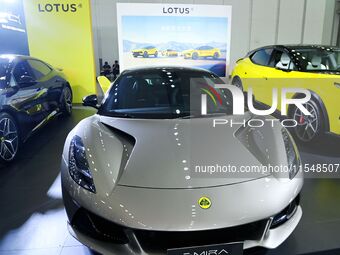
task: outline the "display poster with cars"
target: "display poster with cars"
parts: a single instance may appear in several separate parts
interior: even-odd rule
[[[0,54],[13,54],[29,56],[40,59],[67,75],[67,79],[74,91],[73,102],[78,103],[82,102],[82,98],[88,94],[95,93],[96,77],[94,50],[92,34],[91,9],[90,0],[83,0],[78,3],[71,0],[56,1],[44,0],[32,0],[28,1],[22,0],[0,0]]]
[[[28,39],[27,37],[26,28],[25,17],[24,13],[23,0],[18,0],[16,1],[1,1],[0,8],[0,43],[1,45],[0,50],[0,54],[14,54],[29,55]]]
[[[117,3],[117,15],[119,58],[122,70],[135,67],[156,66],[174,66],[197,67],[209,70],[215,73],[219,76],[224,77],[229,64],[230,56],[230,43],[232,10],[231,6],[221,5],[189,5],[181,4]]]

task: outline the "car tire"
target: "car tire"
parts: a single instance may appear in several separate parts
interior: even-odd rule
[[[149,56],[147,52],[145,51],[143,54],[144,59],[145,58],[148,58]]]
[[[71,116],[72,112],[72,104],[73,96],[71,88],[67,85],[65,87],[62,92],[61,107],[61,111],[64,116]]]
[[[159,57],[158,56],[158,52],[156,51],[154,55],[155,58]]]
[[[219,57],[219,53],[217,52],[215,52],[213,56],[213,59],[218,59]]]
[[[10,114],[6,113],[0,113],[0,162],[3,163],[7,164],[13,162],[17,156],[19,152],[19,150],[21,146],[21,141],[19,127],[16,121]]]
[[[238,77],[234,77],[232,81],[232,85],[233,85],[237,87],[243,91],[243,87],[241,79]]]
[[[324,131],[324,126],[323,124],[325,119],[321,112],[319,104],[315,99],[312,99],[305,104],[304,105],[311,114],[310,116],[305,115],[295,106],[292,107],[289,112],[290,112],[289,116],[297,122],[297,126],[292,128],[294,136],[299,140],[305,143],[316,142]]]
[[[192,55],[192,59],[196,60],[197,58],[198,60],[198,53],[196,52],[195,51]]]

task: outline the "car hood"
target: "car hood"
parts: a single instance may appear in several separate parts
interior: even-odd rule
[[[187,188],[210,187],[238,183],[260,178],[263,174],[255,174],[236,178],[235,173],[223,173],[223,175],[213,175],[206,172],[197,173],[198,166],[223,165],[239,166],[243,165],[247,166],[260,165],[259,161],[239,139],[235,137],[235,133],[240,129],[240,125],[231,127],[227,126],[216,128],[212,128],[213,118],[152,120],[138,119],[127,119],[96,116],[94,123],[86,133],[85,144],[93,153],[96,159],[92,162],[98,171],[94,171],[94,182],[105,182],[109,179],[113,179],[115,185],[149,188],[163,188],[168,189]],[[250,114],[239,118],[224,116],[225,120],[232,118],[235,122],[250,118]],[[112,191],[109,187],[107,192]]]
[[[138,48],[140,49],[135,49],[131,51],[133,52],[137,52],[146,50],[147,49]]]

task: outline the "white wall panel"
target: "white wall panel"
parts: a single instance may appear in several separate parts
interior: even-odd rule
[[[325,5],[326,1],[325,0],[319,1],[321,0],[307,0],[306,7],[305,26],[304,30],[304,34],[303,43],[310,44],[322,44],[323,28],[325,12]]]
[[[230,68],[230,72],[235,65],[236,60],[246,55],[246,54],[250,49],[250,39],[251,17],[251,0],[224,0],[224,5],[232,5],[232,16],[231,37],[231,41]]]
[[[279,20],[278,27],[277,44],[294,44],[301,43],[301,37],[303,29],[304,5],[305,0],[281,0],[280,5]]]
[[[333,31],[334,27],[333,22],[335,21],[334,16],[337,15],[336,12],[335,7],[336,9],[336,0],[325,0],[326,2],[325,11],[325,15],[323,27],[323,33],[322,44],[332,44],[329,42],[332,42],[333,38]]]
[[[271,44],[275,44],[276,33],[277,25],[278,0],[253,0],[252,11],[251,34],[251,39],[250,44],[251,48],[256,48],[265,45]]]
[[[205,0],[194,0],[194,4],[206,4],[217,5],[221,5],[225,4],[223,2],[223,0],[209,0],[211,1],[207,0],[209,1]]]

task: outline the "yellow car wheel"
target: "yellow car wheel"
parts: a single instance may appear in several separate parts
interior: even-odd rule
[[[143,54],[144,59],[145,58],[148,58],[149,56],[149,54],[145,51]]]
[[[192,59],[196,60],[197,58],[198,60],[198,53],[196,52],[195,51],[192,55]]]
[[[158,52],[156,51],[154,55],[155,58],[159,57],[158,56]]]
[[[291,110],[290,118],[296,120],[297,126],[293,128],[294,134],[300,141],[308,143],[309,142],[316,141],[324,131],[323,125],[324,121],[324,118],[321,113],[319,104],[313,99],[303,105],[312,115],[304,115],[301,110],[294,106]]]
[[[215,52],[213,56],[213,59],[218,59],[219,57],[219,53],[217,52]]]

